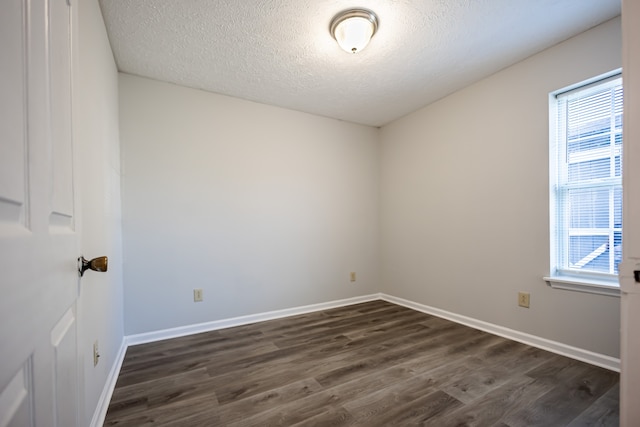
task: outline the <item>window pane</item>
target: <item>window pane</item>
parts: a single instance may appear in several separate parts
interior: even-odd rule
[[[605,273],[609,273],[609,253],[608,236],[572,236],[569,240],[569,267],[574,269],[600,272]]]
[[[615,135],[615,147],[616,151],[615,162],[615,177],[622,177],[622,134],[620,133]]]
[[[622,262],[622,233],[623,232],[619,231],[614,233],[614,268],[615,274],[618,274],[618,264]]]
[[[621,84],[614,88],[614,114],[618,115],[622,115],[623,109],[623,88]]]
[[[623,118],[621,114],[615,117],[615,126],[616,130],[621,130],[623,125]]]
[[[604,158],[595,160],[580,162],[569,164],[568,177],[568,182],[577,182],[585,180],[602,178],[606,178],[610,176],[610,169],[611,163],[609,158]]]
[[[569,190],[569,216],[571,228],[595,228],[608,229],[609,225],[609,188],[598,188],[596,189],[591,189]]]
[[[571,156],[578,153],[589,154],[589,151],[598,148],[609,148],[610,144],[610,135],[608,127],[606,129],[598,128],[593,134],[588,137],[582,135],[578,138],[569,138],[567,142],[567,149],[570,160],[573,156]],[[611,122],[606,121],[606,125]]]
[[[616,188],[614,191],[614,228],[622,229],[622,197],[623,199],[622,192],[622,188]]]
[[[556,113],[556,140],[551,143],[556,149],[556,159],[551,161],[552,171],[551,178],[556,190],[552,195],[552,204],[557,210],[551,213],[556,227],[551,233],[555,240],[551,249],[557,260],[556,269],[611,274],[617,274],[617,264],[621,260],[622,218],[622,154],[623,98],[622,81],[620,77],[613,77],[557,95]]]
[[[611,95],[611,90],[605,88],[605,90],[583,97],[578,96],[568,102],[568,112],[567,125],[568,137],[572,138],[580,136],[587,136],[609,128],[611,123],[612,110]]]

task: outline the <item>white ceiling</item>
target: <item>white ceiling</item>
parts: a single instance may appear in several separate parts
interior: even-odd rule
[[[620,0],[240,0],[101,0],[101,7],[119,71],[258,102],[373,126],[381,126],[518,61],[620,14]],[[375,11],[379,18],[379,28],[368,47],[358,54],[349,54],[340,49],[328,30],[331,19],[341,10],[362,6]]]

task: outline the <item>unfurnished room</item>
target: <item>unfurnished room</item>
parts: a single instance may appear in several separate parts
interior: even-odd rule
[[[640,85],[640,3],[632,0],[406,0],[336,1],[126,0],[6,0],[0,12],[0,344],[0,427],[197,426],[640,426],[640,340],[634,330],[640,323],[640,197]]]

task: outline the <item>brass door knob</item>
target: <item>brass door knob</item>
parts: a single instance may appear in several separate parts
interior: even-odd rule
[[[94,258],[90,260],[91,261],[87,260],[82,256],[78,258],[78,271],[81,278],[85,271],[89,269],[95,271],[102,272],[106,272],[108,268],[108,260],[107,256],[103,256]]]

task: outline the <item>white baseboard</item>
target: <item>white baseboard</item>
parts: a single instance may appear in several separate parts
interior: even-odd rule
[[[179,327],[127,336],[125,339],[128,346],[152,342],[189,335],[253,323],[282,318],[297,315],[355,304],[381,299],[379,294],[374,294],[363,296],[304,306],[237,317]]]
[[[380,299],[399,305],[439,317],[483,331],[545,350],[617,372],[620,372],[620,359],[590,351],[522,332],[472,318],[450,312],[386,294],[380,294]]]
[[[122,365],[127,348],[126,341],[126,336],[123,340],[114,362],[108,376],[99,399],[95,412],[90,425],[92,427],[102,427],[104,423],[110,401],[114,391],[115,387]]]

